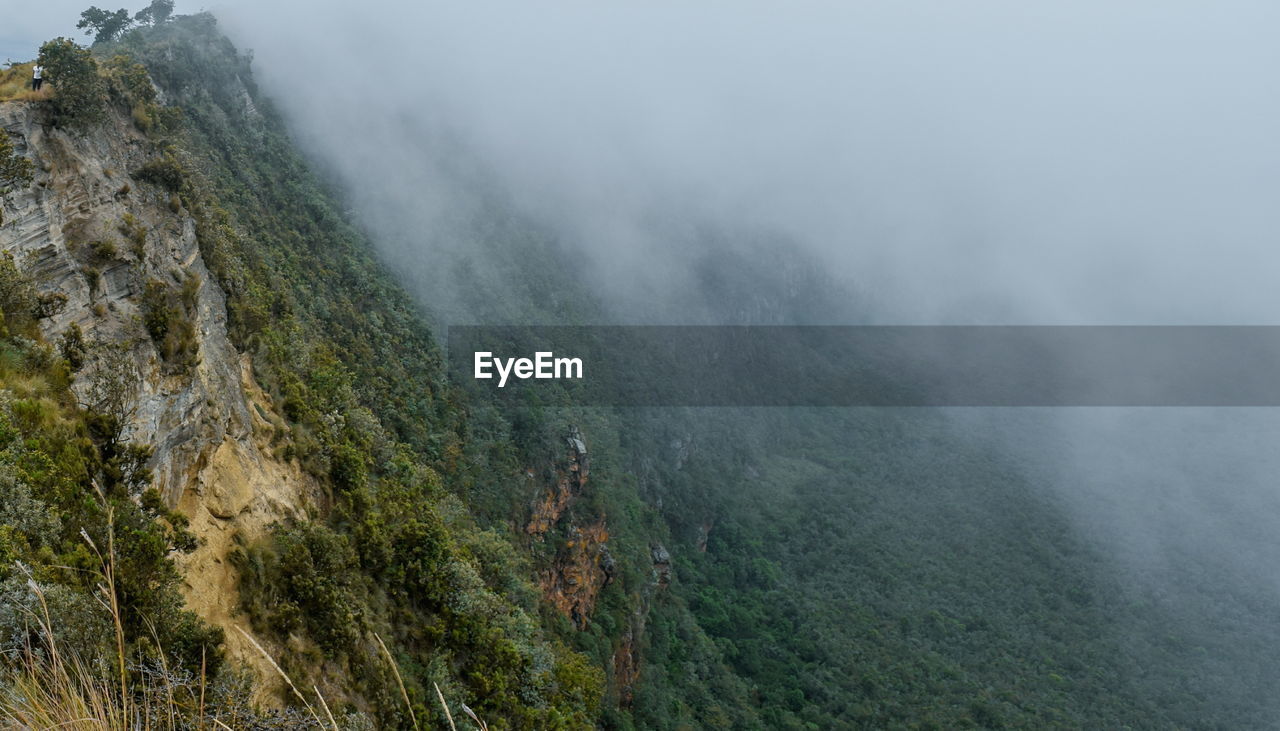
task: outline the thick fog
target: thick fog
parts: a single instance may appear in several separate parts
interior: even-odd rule
[[[213,7],[234,38],[255,52],[256,72],[310,146],[348,182],[370,226],[414,253],[467,245],[466,199],[450,176],[482,178],[592,257],[607,292],[672,277],[687,253],[681,226],[716,224],[748,237],[755,231],[789,240],[874,297],[880,322],[1275,324],[1280,321],[1273,234],[1280,230],[1280,76],[1280,46],[1273,42],[1280,6],[1262,2],[1069,3],[1053,7],[1013,2],[795,3],[730,2],[560,3],[241,3],[231,0]]]

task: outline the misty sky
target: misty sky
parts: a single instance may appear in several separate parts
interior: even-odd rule
[[[223,2],[214,8],[234,38],[255,52],[257,73],[315,153],[338,168],[363,202],[379,208],[378,225],[413,232],[446,231],[458,205],[438,161],[443,139],[466,149],[498,177],[514,198],[628,281],[669,275],[652,264],[671,255],[668,227],[652,223],[680,217],[781,234],[875,296],[893,322],[1277,324],[1280,320],[1274,277],[1280,194],[1280,45],[1273,42],[1280,6],[1259,2],[1170,2],[1025,4],[1011,1],[862,3],[671,2],[530,4],[509,2],[329,4]],[[446,245],[414,233],[422,249]],[[437,239],[465,240],[465,231]]]

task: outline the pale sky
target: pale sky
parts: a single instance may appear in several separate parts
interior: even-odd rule
[[[433,255],[471,240],[471,232],[452,227],[466,203],[449,170],[464,153],[510,198],[603,267],[588,279],[606,283],[611,298],[631,282],[640,301],[662,300],[668,287],[688,291],[686,252],[698,251],[680,231],[758,232],[790,241],[875,300],[892,324],[1280,324],[1277,234],[1280,229],[1280,44],[1280,4],[1267,0],[1152,0],[1027,3],[1022,0],[693,0],[554,0],[369,0],[357,6],[325,0],[218,0],[213,10],[237,47],[254,50],[254,77],[290,119],[291,130],[315,158],[339,171],[388,258],[406,267],[435,267]]]

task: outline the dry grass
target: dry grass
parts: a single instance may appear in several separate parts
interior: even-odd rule
[[[390,652],[381,638],[377,633],[373,633],[375,638],[384,655],[387,659],[392,669],[400,691],[403,700],[408,711],[415,731],[419,728],[417,720],[405,686],[397,664]],[[436,689],[438,695],[441,695],[437,684]],[[448,714],[448,708],[446,703],[445,708],[446,714]],[[452,719],[450,719],[452,726]]]
[[[108,544],[104,553],[83,530],[81,535],[100,562],[97,600],[112,617],[116,655],[111,672],[89,667],[73,648],[59,648],[44,591],[27,569],[19,564],[28,577],[27,585],[39,602],[40,611],[29,617],[42,646],[28,646],[22,656],[0,679],[0,728],[54,728],[92,731],[132,731],[138,729],[177,731],[181,718],[202,717],[205,686],[203,674],[197,686],[175,681],[160,652],[160,667],[140,680],[132,679],[127,670],[123,623],[115,581],[115,535],[109,509],[108,514]]]
[[[55,634],[44,591],[28,571],[28,586],[39,601],[41,612],[30,617],[45,646],[37,647],[28,646],[17,668],[9,674],[0,690],[0,723],[13,728],[51,728],[120,730],[148,727],[140,706],[133,702],[126,683],[93,671],[73,651],[64,651],[53,638]],[[123,630],[114,583],[114,545],[110,546],[105,558],[87,535],[82,533],[87,543],[103,562],[99,599],[110,612],[113,619],[117,643],[120,678],[124,677],[125,658],[122,644]]]
[[[0,723],[11,728],[49,728],[123,730],[140,726],[139,721],[120,709],[113,690],[103,684],[93,681],[92,674],[79,663],[53,662],[28,655],[25,669],[12,681],[0,703]]]
[[[39,92],[31,90],[31,82],[33,62],[24,64],[16,64],[7,69],[0,69],[0,101],[16,100],[21,101],[35,101],[48,99],[51,95],[51,90],[47,83]]]
[[[100,563],[97,599],[113,620],[115,653],[109,670],[100,664],[92,668],[73,649],[58,646],[45,593],[25,566],[18,565],[28,576],[28,585],[40,606],[30,614],[31,627],[37,628],[35,646],[28,646],[21,657],[0,665],[0,729],[69,729],[73,731],[178,731],[182,729],[233,729],[219,718],[220,712],[206,706],[207,684],[203,664],[198,678],[181,677],[167,666],[154,627],[152,634],[160,656],[157,668],[128,668],[123,624],[115,581],[115,540],[113,523],[108,510],[108,545],[100,548],[83,530],[81,535]],[[246,638],[278,672],[305,709],[307,716],[273,728],[341,729],[319,688],[311,686],[323,717],[255,638],[244,632]],[[398,667],[382,638],[375,633],[375,638],[391,667],[414,729],[420,728]],[[465,703],[458,705],[479,731],[488,731],[487,725]],[[451,729],[456,731],[455,720],[438,685],[434,687]],[[233,715],[226,718],[239,727]]]
[[[288,674],[279,666],[271,655],[248,633],[238,627],[237,629],[253,647],[259,651],[285,682],[318,725],[323,725],[313,708],[303,695],[297,688]],[[316,694],[328,713],[328,707],[316,687]],[[337,730],[336,724],[333,725],[335,731]]]

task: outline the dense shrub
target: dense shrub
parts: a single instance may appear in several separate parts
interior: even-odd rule
[[[32,182],[34,170],[32,163],[29,159],[17,155],[10,137],[6,131],[0,130],[0,205],[4,202],[7,196],[14,191],[26,187]],[[3,223],[3,214],[0,210],[0,223]]]
[[[188,275],[181,289],[156,279],[148,280],[144,287],[141,302],[144,324],[150,337],[171,373],[186,373],[195,365],[199,346],[196,335],[194,321],[195,293],[200,281],[193,275]]]
[[[95,414],[80,408],[71,395],[68,365],[49,347],[30,339],[0,336],[0,500],[0,584],[0,648],[32,641],[17,625],[31,627],[30,618],[12,614],[36,599],[28,593],[32,577],[39,582],[58,639],[90,662],[112,636],[99,593],[109,566],[130,662],[157,661],[157,639],[170,666],[196,672],[203,664],[215,676],[220,666],[220,636],[182,608],[178,574],[170,559],[174,552],[193,547],[180,520],[151,500],[138,500],[133,488],[150,480],[144,466],[149,446],[122,442],[92,427]],[[0,651],[0,674],[6,661],[18,656]]]
[[[44,43],[40,49],[39,62],[46,70],[46,77],[55,91],[49,103],[54,123],[60,126],[86,127],[102,119],[105,109],[105,86],[98,72],[98,65],[90,51],[65,38],[59,38]]]
[[[160,187],[172,192],[178,192],[182,190],[184,182],[184,172],[182,166],[172,153],[166,153],[162,156],[149,161],[133,173],[133,177]]]
[[[38,313],[39,298],[29,277],[18,269],[10,253],[0,254],[0,315],[3,315],[3,325],[15,334],[27,332],[34,322]]]

